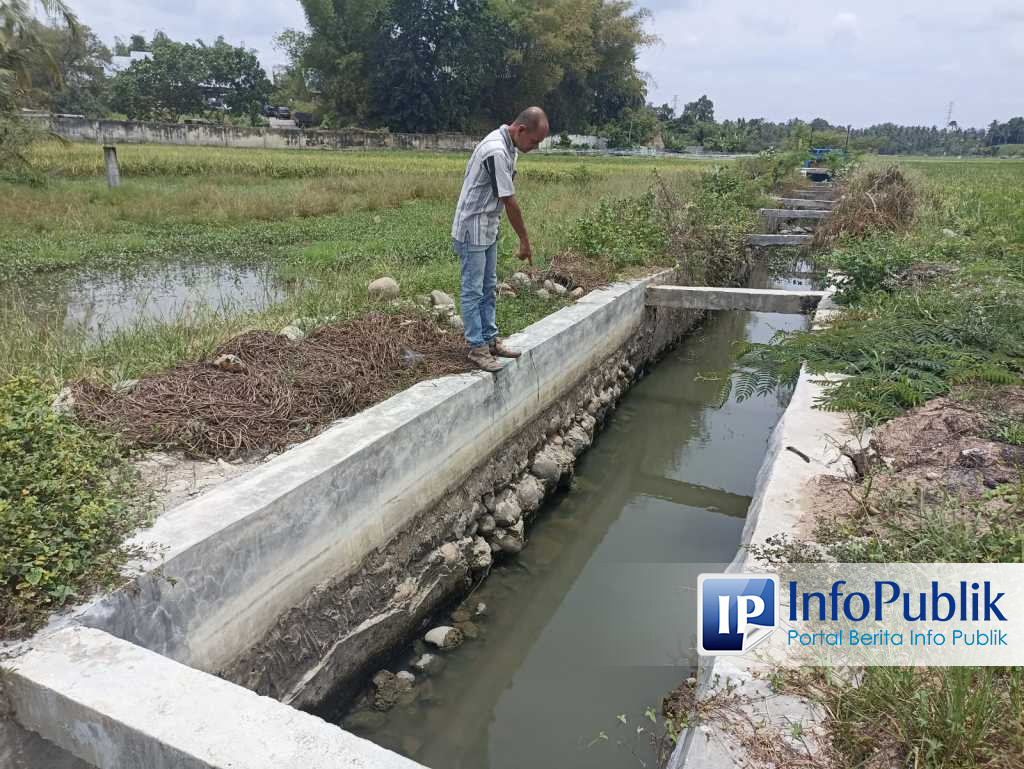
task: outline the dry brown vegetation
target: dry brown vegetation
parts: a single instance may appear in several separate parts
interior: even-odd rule
[[[815,247],[829,248],[844,236],[863,237],[873,232],[906,230],[913,222],[917,201],[917,193],[904,171],[894,164],[882,169],[873,169],[853,177],[830,218],[816,230],[814,242]]]
[[[184,363],[166,372],[144,378],[128,393],[120,396],[111,387],[84,379],[74,384],[75,412],[82,421],[116,432],[139,445],[149,447],[177,446],[196,456],[234,457],[253,450],[275,451],[315,435],[334,420],[355,413],[398,392],[416,381],[470,370],[461,333],[442,329],[426,314],[389,314],[374,312],[349,322],[322,326],[299,342],[268,331],[248,331],[225,342],[212,358],[230,353],[241,359],[245,369],[236,373],[222,370],[208,361]]]

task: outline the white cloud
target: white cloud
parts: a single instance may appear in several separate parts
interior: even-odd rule
[[[817,0],[760,0],[756,3],[721,0],[715,4],[691,3],[680,8],[660,1],[648,26],[665,44],[642,52],[639,65],[653,74],[657,86],[651,88],[650,101],[685,103],[706,92],[714,102],[718,118],[762,116],[775,120],[821,116],[833,122],[861,126],[885,121],[929,125],[942,123],[947,102],[956,101],[957,119],[962,126],[985,126],[994,118],[1005,120],[1024,111],[1017,81],[1024,49],[1024,30],[1019,27],[1020,8],[1006,0],[977,0],[969,6],[931,0],[860,0],[857,5],[824,4]],[[685,36],[693,34],[701,41],[696,47],[689,45]],[[707,80],[696,73],[709,71],[715,76]]]
[[[860,22],[856,14],[849,12],[840,12],[835,15],[830,25],[830,37],[834,45],[851,46],[860,40],[862,34],[861,29]]]

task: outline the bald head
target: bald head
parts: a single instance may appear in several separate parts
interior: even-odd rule
[[[547,136],[549,132],[548,118],[541,107],[532,106],[523,110],[509,127],[509,132],[516,147],[523,152],[529,152],[536,148]]]
[[[533,132],[543,129],[546,135],[548,128],[548,119],[544,111],[540,107],[532,106],[523,110],[516,118],[514,124],[522,125]]]

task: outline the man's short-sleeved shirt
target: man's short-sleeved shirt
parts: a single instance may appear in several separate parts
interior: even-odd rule
[[[518,153],[512,141],[507,125],[502,125],[483,139],[476,147],[468,163],[451,233],[454,239],[476,246],[487,246],[497,240],[500,219],[504,206],[501,199],[515,194],[514,181]]]

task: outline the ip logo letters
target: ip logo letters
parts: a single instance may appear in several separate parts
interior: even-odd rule
[[[698,582],[698,654],[705,655],[742,654],[755,647],[776,628],[779,614],[778,576],[773,574],[700,574]]]

